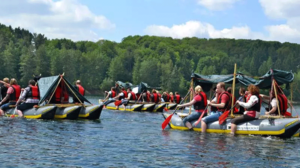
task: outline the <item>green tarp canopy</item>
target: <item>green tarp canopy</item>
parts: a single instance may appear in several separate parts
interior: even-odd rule
[[[132,87],[133,85],[131,83],[127,82],[125,83],[121,81],[117,81],[116,84],[118,84],[120,88],[124,88],[127,89]]]
[[[59,76],[53,76],[40,78],[38,81],[38,85],[41,99],[40,100],[39,104],[42,104],[45,100],[49,100],[51,96],[55,96],[54,93],[58,85],[63,81],[66,86],[67,91],[70,96],[74,96],[75,98],[74,94],[79,98],[81,102],[86,102],[91,104],[90,102],[75,89],[67,79],[63,76],[57,75]]]
[[[294,74],[291,72],[280,70],[275,69],[271,70],[261,77],[260,76],[257,80],[251,77],[238,72],[236,76],[236,84],[240,83],[241,84],[245,86],[247,86],[251,84],[257,85],[260,89],[270,89],[272,84],[272,79],[274,78],[280,86],[281,85],[286,83],[288,87],[288,84],[292,82],[294,78]],[[206,92],[210,90],[214,84],[216,84],[220,82],[223,82],[227,84],[232,84],[233,80],[233,74],[225,75],[203,75],[195,73],[192,73],[191,78],[194,79],[194,85],[200,85],[203,89]]]

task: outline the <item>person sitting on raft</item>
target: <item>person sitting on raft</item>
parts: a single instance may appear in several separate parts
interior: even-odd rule
[[[133,92],[131,88],[128,88],[127,90],[127,94],[128,96],[127,97],[123,99],[121,103],[123,108],[124,108],[125,111],[126,109],[126,105],[128,104],[129,100],[135,101],[136,100],[136,96],[134,92]]]
[[[240,87],[239,89],[239,93],[240,97],[237,99],[241,102],[246,102],[247,96],[245,93],[246,92],[244,87]],[[245,108],[241,106],[240,107],[237,103],[236,107],[239,108],[239,111],[236,113],[235,114],[243,115],[245,111]]]
[[[207,124],[217,121],[218,121],[219,118],[225,111],[230,109],[231,105],[231,97],[229,93],[225,90],[225,83],[223,82],[221,82],[217,84],[216,89],[216,94],[218,95],[217,102],[218,103],[215,103],[208,101],[208,105],[210,106],[217,107],[217,111],[215,112],[211,112],[209,116],[204,117],[201,122],[201,125],[202,133],[205,133],[207,128]]]
[[[124,98],[128,97],[128,94],[124,87],[121,89],[123,91],[121,92],[115,97],[113,98],[116,100],[121,100],[121,102]],[[119,108],[120,103],[117,107],[117,111]]]
[[[107,95],[105,99],[106,100],[108,100],[104,102],[104,104],[105,106],[109,104],[110,103],[114,102],[115,101],[114,97],[116,97],[117,93],[116,95],[116,91],[115,87],[111,87],[111,91],[107,92],[107,91],[104,92],[108,94]]]
[[[0,102],[0,105],[3,105],[0,108],[0,115],[4,115],[4,111],[8,110],[10,105],[15,105],[16,103],[19,99],[21,91],[21,87],[17,84],[17,80],[14,78],[13,77],[10,81],[10,84],[8,84],[2,81],[0,81],[2,83],[5,85],[8,85],[9,87],[7,91],[6,97]],[[9,99],[9,102],[5,104],[2,103]],[[23,116],[22,113],[18,113],[18,116]]]
[[[199,118],[206,108],[207,104],[207,97],[205,93],[204,91],[203,93],[202,87],[199,85],[198,84],[195,88],[195,93],[192,95],[195,95],[192,101],[189,102],[181,105],[178,105],[177,108],[179,108],[194,105],[195,112],[194,112],[190,115],[184,118],[183,121],[184,125],[187,126],[191,131],[193,128],[191,122],[196,120],[199,119]]]
[[[33,108],[36,104],[37,106],[40,99],[40,96],[38,86],[36,86],[36,82],[33,80],[29,80],[29,86],[25,88],[22,94],[16,104],[17,108],[17,110],[18,114],[23,114],[24,111],[28,109]],[[19,104],[25,99],[26,99],[25,102],[20,105]],[[20,115],[18,116],[22,117]]]
[[[252,84],[251,83],[248,87],[248,90],[251,95],[252,96],[249,96],[246,102],[247,103],[238,100],[236,103],[240,106],[245,108],[246,110],[242,116],[235,118],[232,120],[231,121],[231,134],[234,135],[237,129],[237,124],[254,120],[259,118],[260,114],[261,104],[261,98],[259,95],[259,88],[256,86]]]
[[[170,96],[169,102],[174,103],[174,97],[173,92],[170,92],[169,96]]]
[[[152,95],[151,96],[152,102],[157,103],[161,102],[160,101],[159,95],[155,89],[152,90]]]
[[[270,100],[270,96],[272,99],[270,103],[271,107],[272,107],[271,110],[266,111],[265,114],[268,115],[279,115],[278,109],[276,95],[275,97],[275,92],[270,91],[268,96],[261,94],[260,95],[261,97],[267,101]],[[286,116],[290,116],[289,112],[287,112],[288,106],[288,101],[287,97],[283,94],[279,92],[277,95],[279,108],[280,112],[281,115]]]

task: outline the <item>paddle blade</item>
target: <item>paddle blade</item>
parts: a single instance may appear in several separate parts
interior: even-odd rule
[[[165,111],[169,111],[169,110],[166,106],[164,109]]]
[[[202,112],[202,113],[198,120],[194,123],[194,127],[198,125],[201,120],[202,119],[205,112]]]
[[[119,106],[121,104],[121,100],[117,101],[114,102],[115,106]]]
[[[228,110],[224,112],[219,118],[219,123],[221,126],[224,122],[224,120],[225,122],[229,114],[230,110]]]
[[[289,112],[285,112],[284,116],[291,116],[293,115]]]
[[[163,131],[165,128],[169,123],[174,113],[172,114],[166,118],[166,120],[162,123],[162,127]]]

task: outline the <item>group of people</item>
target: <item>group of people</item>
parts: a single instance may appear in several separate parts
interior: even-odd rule
[[[162,96],[158,90],[152,89],[152,92],[145,90],[140,94],[135,94],[130,87],[126,90],[125,88],[120,88],[120,87],[116,82],[116,84],[113,88],[112,86],[110,91],[105,91],[106,96],[104,100],[104,105],[108,105],[108,104],[116,101],[120,101],[122,102],[118,104],[117,109],[121,104],[126,111],[126,106],[129,102],[131,99],[131,101],[140,102],[151,102],[155,103],[166,102],[171,102],[179,104],[182,99],[179,93],[175,91],[175,96],[171,91],[169,95],[168,92],[163,92]]]
[[[242,115],[231,120],[231,134],[235,135],[237,129],[237,125],[241,123],[247,122],[258,119],[260,115],[260,111],[263,100],[265,101],[271,100],[270,104],[271,106],[270,110],[265,112],[266,115],[279,115],[277,103],[279,106],[280,114],[284,116],[287,112],[287,98],[282,92],[278,92],[277,99],[276,99],[274,91],[270,91],[268,96],[260,94],[258,87],[252,84],[248,86],[247,91],[243,88],[239,89],[240,98],[236,102],[234,99],[234,107],[231,107],[232,101],[231,88],[225,89],[225,83],[221,82],[216,85],[215,91],[215,97],[211,101],[206,99],[208,98],[205,93],[199,85],[195,87],[193,100],[187,103],[176,106],[179,108],[193,105],[195,110],[192,114],[184,118],[183,121],[184,125],[191,130],[194,128],[191,122],[196,120],[200,118],[201,114],[207,112],[207,107],[211,107],[210,114],[202,118],[201,122],[201,126],[202,132],[206,132],[208,124],[219,120],[219,118],[225,111],[230,110],[235,107],[240,109],[234,114],[242,114]]]
[[[2,82],[0,79],[1,87],[0,86],[1,93],[0,110],[0,114],[1,116],[5,115],[5,111],[6,111],[12,107],[9,106],[15,105],[16,107],[15,112],[19,115],[17,116],[22,117],[25,110],[32,108],[39,103],[40,97],[39,89],[36,81],[34,80],[29,80],[28,85],[26,88],[22,89],[20,85],[18,85],[17,81],[14,77],[9,80],[9,78],[4,78]],[[62,90],[62,84],[60,83],[56,89],[54,94],[52,98],[49,102],[50,103],[63,103],[68,97]],[[78,90],[80,94],[84,95],[85,91],[81,84],[80,80],[76,80],[76,84],[74,87]],[[79,101],[78,99],[74,98],[73,97],[74,103],[75,103]]]

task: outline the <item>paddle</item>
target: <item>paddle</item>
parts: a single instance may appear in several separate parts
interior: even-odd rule
[[[225,120],[226,120],[230,112],[233,108],[236,108],[234,107],[238,104],[236,102],[233,107],[230,107],[232,108],[228,110],[223,113],[219,118],[219,124],[222,125]],[[241,98],[240,97],[238,101],[240,101]]]
[[[172,114],[165,119],[165,120],[162,124],[162,128],[164,131],[165,128],[169,123],[173,115],[174,115],[178,108],[176,106],[176,108]],[[191,90],[189,90],[189,91],[184,98],[180,103],[181,104],[185,99],[187,97]]]
[[[122,101],[120,100],[114,102],[115,106],[119,106],[120,105]]]
[[[205,115],[203,114],[207,112],[205,112],[208,107],[208,104],[206,107],[199,118],[194,124],[194,127],[197,126],[203,117]]]

